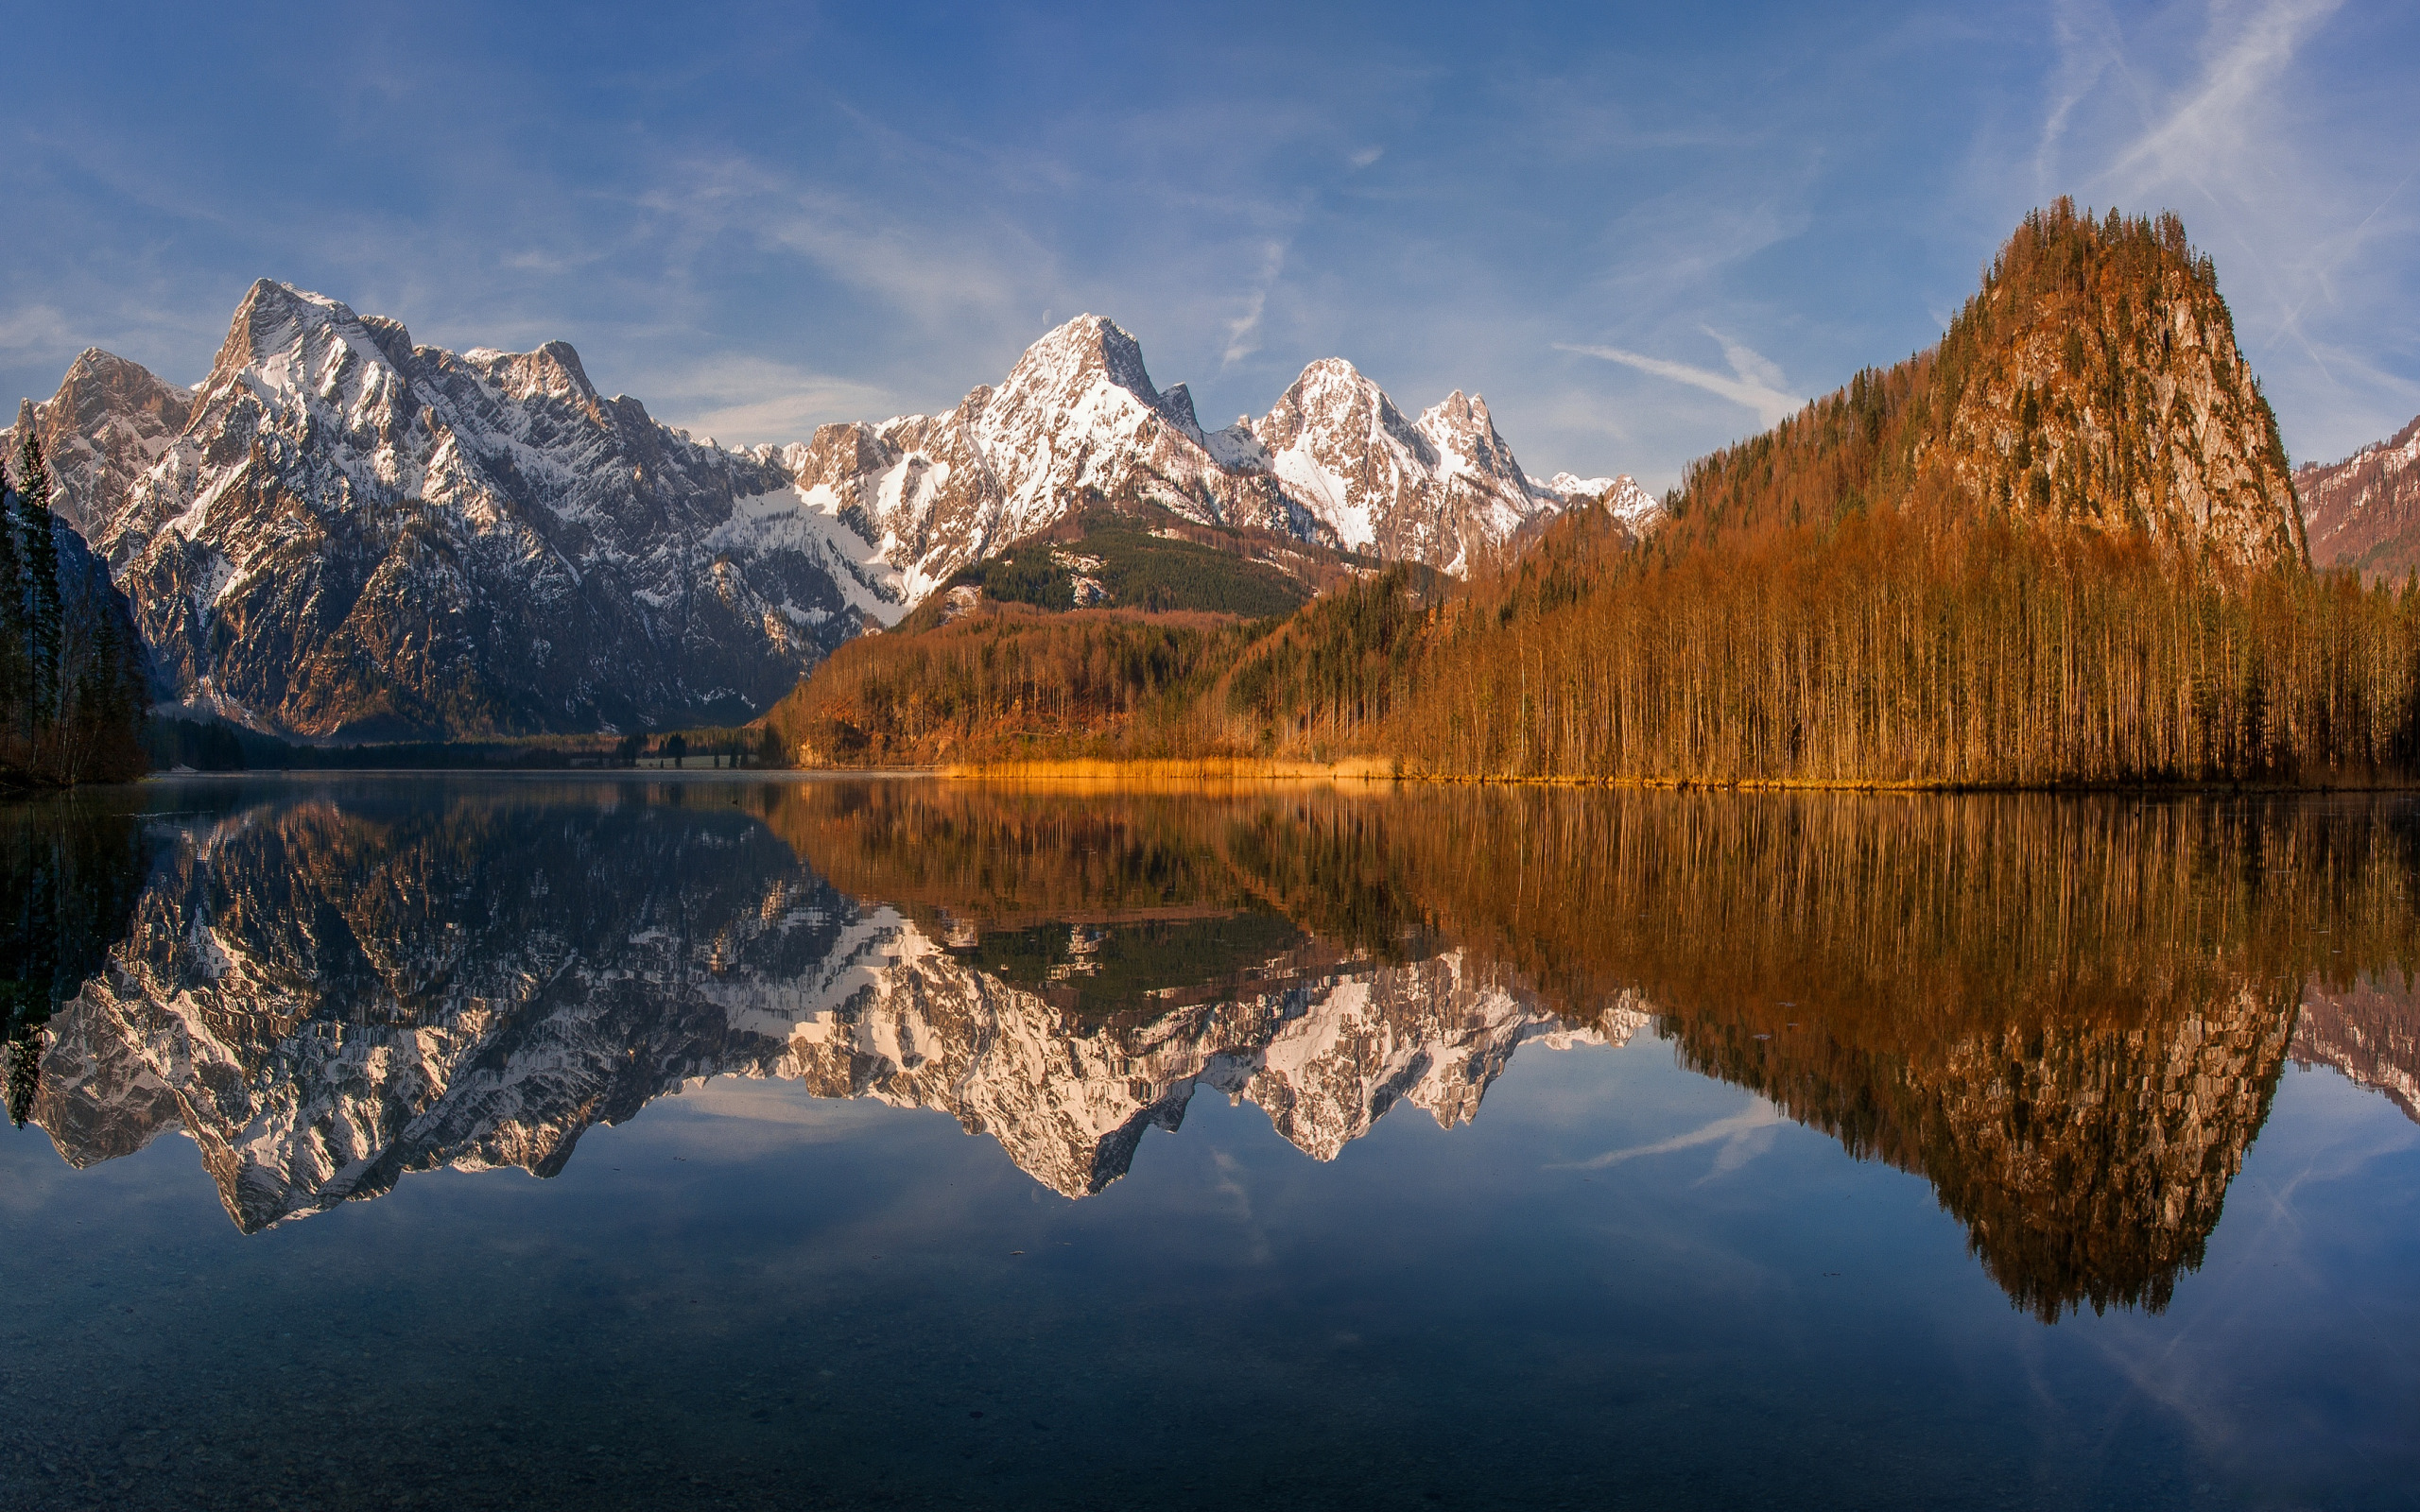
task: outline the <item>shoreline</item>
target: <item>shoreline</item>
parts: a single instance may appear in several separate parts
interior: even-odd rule
[[[1366,757],[1330,764],[1254,758],[1166,758],[1119,762],[1097,759],[1036,760],[956,765],[925,770],[955,782],[1120,786],[1326,782],[1404,785],[1520,786],[1689,792],[1836,792],[1946,795],[2000,794],[2285,795],[2420,792],[2420,778],[2314,782],[2069,781],[1997,783],[1930,780],[1719,779],[1458,774],[1405,769],[1390,760]]]
[[[925,766],[775,768],[418,767],[267,767],[226,772],[154,771],[129,782],[0,788],[0,801],[12,802],[114,788],[249,780],[439,779],[619,782],[796,782],[929,780],[983,784],[1133,789],[1305,784],[1536,787],[1633,791],[1766,793],[1818,792],[1950,796],[1996,794],[2182,796],[2311,796],[2420,792],[2420,778],[2311,782],[2066,781],[2025,783],[1962,782],[1937,780],[1700,779],[1453,774],[1398,768],[1392,761],[1370,758],[1326,763],[1252,758],[1164,758],[1123,761],[1093,759],[1016,761]]]

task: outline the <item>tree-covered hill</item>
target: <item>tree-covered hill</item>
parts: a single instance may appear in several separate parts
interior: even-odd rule
[[[1570,508],[1513,559],[1448,585],[1391,572],[1340,583],[1248,644],[1228,633],[1187,644],[1183,675],[1120,684],[1113,719],[1090,721],[1097,653],[1026,656],[1030,631],[1003,624],[979,650],[970,630],[947,664],[994,679],[993,704],[952,701],[955,750],[996,752],[1001,730],[1020,730],[1012,755],[1130,755],[1133,730],[1151,730],[1151,753],[1376,760],[1428,775],[1677,782],[2022,786],[2079,783],[2405,782],[2420,776],[2420,599],[2311,569],[2275,421],[2238,349],[2210,259],[2195,253],[2176,217],[2092,216],[2063,200],[2021,224],[1935,349],[1855,379],[1772,429],[1693,464],[1664,524],[1640,543],[1601,507]],[[850,721],[872,688],[894,710],[933,710],[941,660],[919,664],[893,648],[881,677],[837,699],[847,652],[795,696]],[[1031,726],[1035,709],[1071,712],[1045,732]]]

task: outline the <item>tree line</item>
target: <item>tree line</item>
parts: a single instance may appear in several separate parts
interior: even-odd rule
[[[1329,632],[1303,652],[1280,652],[1300,692],[1278,712],[1247,694],[1284,678],[1239,671],[1232,702],[1267,745],[1317,756],[1378,753],[1436,774],[1713,783],[1901,783],[1989,786],[2176,782],[2369,783],[2420,774],[2420,594],[2287,565],[2256,572],[2171,557],[2142,534],[2089,535],[1899,511],[1862,513],[1681,553],[1645,553],[1614,565],[1578,593],[1560,589],[1554,550],[1449,602],[1419,610],[1398,585],[1381,581],[1353,591],[1362,604],[1305,626]],[[1417,625],[1386,640],[1353,631],[1391,611]],[[1305,683],[1322,659],[1346,674]]]
[[[80,782],[130,780],[146,768],[142,731],[147,697],[142,647],[126,603],[78,535],[53,513],[51,475],[31,424],[23,422],[11,477],[0,472],[0,787],[70,785]]]
[[[800,765],[851,766],[922,765],[1028,757],[1149,758],[1196,754],[1202,747],[1197,713],[1208,689],[1255,638],[1262,625],[1216,614],[1098,610],[1052,614],[1020,603],[987,607],[920,633],[873,635],[847,642],[767,715],[766,727]]]

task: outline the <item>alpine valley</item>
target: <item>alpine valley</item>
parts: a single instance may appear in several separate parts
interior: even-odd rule
[[[1120,510],[1302,547],[1323,560],[1403,560],[1463,574],[1577,498],[1601,498],[1630,527],[1644,528],[1660,507],[1627,478],[1536,480],[1524,473],[1481,399],[1457,392],[1413,420],[1346,361],[1314,362],[1263,419],[1205,431],[1184,385],[1156,388],[1134,339],[1111,320],[1083,315],[1037,340],[998,385],[977,387],[950,413],[824,426],[806,442],[734,451],[654,420],[637,399],[600,396],[566,343],[520,353],[416,346],[403,325],[266,279],[245,295],[209,376],[190,391],[97,349],[78,357],[49,402],[23,404],[9,447],[30,429],[52,462],[58,513],[90,542],[131,604],[160,701],[281,735],[333,741],[472,737],[741,722],[762,713],[848,637],[896,622],[956,575],[1082,511]]]

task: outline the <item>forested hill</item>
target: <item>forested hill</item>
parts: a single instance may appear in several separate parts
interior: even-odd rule
[[[2093,218],[2064,198],[2024,219],[1936,348],[1886,369],[1869,369],[1777,427],[1694,463],[1685,481],[1681,541],[1718,531],[1823,522],[1859,508],[1929,507],[2135,535],[2216,561],[2249,567],[2308,560],[2299,509],[2274,417],[2238,348],[2211,260],[2194,253],[2177,216]]]
[[[1365,674],[1268,714],[1281,741],[1386,754],[1415,769],[1463,774],[1685,782],[2021,785],[2187,782],[2366,782],[2420,776],[2420,601],[2311,571],[2275,421],[2240,354],[2211,261],[2194,253],[2175,217],[2092,217],[2063,200],[2019,226],[1936,350],[1855,381],[1768,432],[1693,465],[1668,527],[1632,554],[1581,549],[1582,518],[1551,529],[1530,557],[1428,612],[1412,646],[1364,653]]]
[[[1667,524],[1639,543],[1600,507],[1573,507],[1512,563],[1441,586],[1390,574],[1332,590],[1246,644],[1240,626],[1150,648],[1103,625],[1050,659],[971,644],[925,659],[893,658],[862,691],[811,681],[796,703],[837,711],[838,735],[870,697],[918,721],[965,700],[935,695],[977,673],[1027,722],[1006,750],[992,722],[956,723],[948,758],[1153,753],[1384,761],[1409,774],[1661,782],[1995,786],[2187,782],[2365,783],[2420,779],[2420,599],[2311,570],[2276,425],[2237,345],[2212,262],[2193,252],[2176,218],[2093,217],[2062,201],[2025,219],[1935,350],[1858,378],[1774,428],[1692,466]],[[1112,662],[1150,673],[1121,676],[1114,729],[1080,694]]]

